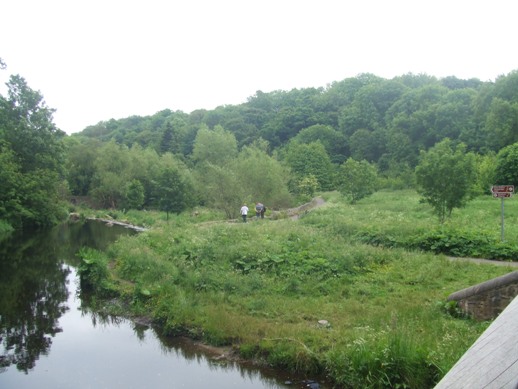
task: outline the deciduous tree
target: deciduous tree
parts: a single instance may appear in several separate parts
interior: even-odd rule
[[[192,159],[197,163],[205,162],[221,166],[233,158],[237,155],[237,142],[234,135],[220,126],[216,126],[213,131],[204,125],[198,132],[195,139]]]
[[[494,180],[493,184],[500,185],[515,185],[518,189],[518,143],[515,143],[504,148],[498,152],[496,160],[495,173]]]
[[[292,142],[287,148],[286,157],[286,161],[294,176],[295,182],[306,176],[312,175],[317,178],[319,186],[319,190],[330,190],[333,188],[334,174],[334,167],[323,145],[319,141],[308,144],[303,144]]]
[[[446,138],[441,142],[437,144],[427,152],[422,151],[420,161],[416,169],[416,178],[419,193],[423,196],[424,201],[430,204],[439,218],[441,223],[445,221],[445,218],[451,216],[453,208],[459,208],[465,205],[469,198],[476,179],[476,162],[474,153],[466,153],[466,146],[461,143],[455,145],[450,139]]]
[[[349,197],[353,205],[359,200],[370,195],[375,192],[378,186],[378,175],[376,167],[365,160],[359,161],[350,158],[342,164],[339,171],[340,192],[345,196]]]
[[[31,89],[20,75],[11,76],[7,84],[8,97],[0,96],[0,158],[2,162],[3,178],[0,185],[4,188],[0,191],[0,218],[18,227],[25,226],[46,226],[54,224],[65,215],[65,210],[61,205],[60,189],[62,185],[64,159],[62,139],[65,134],[54,125],[52,117],[54,110],[47,107],[40,92]]]

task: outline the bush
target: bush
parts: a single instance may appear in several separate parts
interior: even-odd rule
[[[114,295],[114,287],[110,280],[110,274],[108,268],[108,261],[104,253],[88,248],[82,248],[79,253],[81,261],[78,271],[80,278],[80,284],[82,291],[95,293],[101,297],[108,297]]]

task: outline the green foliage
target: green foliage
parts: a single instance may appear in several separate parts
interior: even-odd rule
[[[415,171],[408,164],[404,163],[389,163],[388,167],[379,178],[379,182],[380,188],[384,188],[388,189],[397,190],[410,189],[415,188]]]
[[[353,204],[362,199],[370,195],[376,191],[378,187],[378,174],[375,166],[364,160],[358,161],[350,158],[340,166],[339,178],[340,184],[340,191],[344,196],[348,196]]]
[[[67,160],[66,164],[67,172],[67,180],[72,194],[78,196],[86,196],[90,189],[96,170],[95,165],[95,161],[101,149],[101,142],[96,139],[86,139],[81,142],[75,138],[66,138],[66,143]]]
[[[267,144],[261,144],[261,142],[257,142],[253,145],[243,147],[237,158],[231,166],[240,182],[243,189],[242,199],[262,202],[269,208],[282,208],[290,206],[292,203],[291,195],[288,191],[287,183],[289,175],[285,167],[276,159],[267,154],[266,150]]]
[[[9,224],[6,222],[2,220],[0,220],[0,240],[2,240],[2,238],[13,231],[13,227]]]
[[[493,150],[498,150],[505,146],[510,145],[518,141],[518,101],[512,102],[496,97],[491,103],[487,116],[485,126],[485,131],[492,136],[490,141],[490,145]]]
[[[47,107],[40,93],[31,89],[23,78],[17,75],[11,76],[7,84],[8,97],[0,96],[0,165],[2,166],[0,174],[0,219],[16,228],[49,226],[64,218],[64,208],[62,202],[63,147],[62,140],[64,133],[56,128],[52,121],[53,110]]]
[[[261,201],[269,208],[290,206],[292,200],[287,188],[287,173],[280,163],[258,147],[250,146],[242,149],[237,158],[230,160],[223,166],[207,163],[200,163],[196,168],[196,176],[197,188],[206,204],[214,208],[224,211],[229,219],[233,219],[237,217],[241,206],[243,202]]]
[[[108,270],[108,260],[105,254],[95,250],[86,248],[82,248],[78,254],[81,259],[81,263],[77,270],[80,277],[81,287],[83,291],[94,293],[102,297],[112,297],[115,293],[115,289]]]
[[[124,207],[128,209],[140,209],[144,203],[145,197],[144,188],[141,182],[137,179],[133,179],[128,183],[126,185],[124,196]]]
[[[498,219],[499,208],[490,196],[475,199],[445,226],[430,226],[430,209],[421,204],[415,190],[377,192],[356,206],[346,203],[337,193],[326,193],[326,206],[310,211],[298,221],[282,220],[243,224],[222,221],[219,213],[200,209],[200,216],[176,215],[174,223],[165,223],[157,213],[145,212],[146,216],[155,218],[152,231],[121,239],[110,248],[108,256],[115,261],[108,269],[114,286],[133,314],[148,314],[165,334],[187,335],[218,345],[234,345],[248,358],[256,358],[289,371],[326,375],[328,382],[342,387],[433,387],[483,331],[486,326],[463,317],[459,311],[445,300],[450,293],[510,272],[509,268],[498,266],[481,266],[462,261],[451,261],[431,253],[423,253],[425,242],[431,250],[434,243],[439,250],[447,246],[460,255],[463,246],[476,249],[482,245],[491,246],[499,232],[498,227],[492,236],[485,228]],[[509,235],[518,238],[518,228],[513,228]],[[517,206],[511,202],[508,209],[514,213]],[[328,320],[329,325],[319,326],[320,319]],[[477,232],[488,239],[476,241]],[[136,217],[138,211],[130,211],[127,216]]]
[[[303,177],[299,180],[296,186],[296,193],[298,193],[299,197],[302,201],[310,201],[314,196],[319,187],[318,180],[314,175],[310,174],[309,176]]]
[[[514,143],[504,148],[498,152],[496,159],[496,169],[495,176],[493,184],[498,185],[515,185],[518,189],[518,143]]]
[[[175,213],[179,214],[193,204],[192,197],[192,189],[187,181],[182,176],[179,170],[174,168],[165,168],[159,177],[157,183],[158,188],[157,193],[159,200],[159,207],[168,214],[171,213]]]
[[[468,318],[468,316],[466,312],[462,311],[462,310],[459,306],[458,302],[454,300],[449,300],[451,301],[439,301],[437,304],[440,310],[449,315],[455,318]]]
[[[211,130],[205,126],[200,128],[196,136],[192,157],[193,160],[198,163],[205,162],[220,166],[230,159],[236,157],[237,153],[237,142],[235,136],[230,132],[226,130],[221,126],[217,126],[212,130]]]
[[[196,172],[196,179],[198,190],[205,201],[207,205],[215,209],[219,209],[225,212],[227,218],[231,219],[236,218],[243,201],[251,201],[246,198],[246,194],[245,183],[240,181],[235,170],[235,163],[226,167],[222,167],[208,163],[204,163],[197,167]]]
[[[477,169],[476,192],[479,194],[491,194],[490,189],[497,181],[496,177],[497,161],[496,155],[493,153],[489,153],[483,156],[477,156]]]
[[[487,258],[501,260],[511,260],[518,255],[518,245],[511,242],[502,242],[494,236],[477,231],[447,228],[432,228],[428,231],[424,231],[418,234],[403,236],[396,236],[378,231],[362,231],[356,234],[355,238],[364,243],[376,246],[381,246],[389,248],[398,248],[415,249],[457,257],[464,257]]]
[[[325,148],[319,141],[308,144],[302,144],[294,142],[288,146],[285,158],[287,164],[290,168],[293,175],[296,181],[304,177],[311,175],[317,178],[320,190],[326,191],[332,189],[334,176],[333,171],[333,166]]]
[[[327,88],[310,88],[264,93],[259,91],[244,104],[223,106],[210,110],[197,110],[189,114],[164,110],[148,117],[132,116],[124,119],[101,122],[68,139],[68,182],[73,195],[93,195],[101,207],[124,207],[125,183],[138,179],[144,187],[145,197],[143,206],[147,209],[159,207],[156,184],[163,166],[162,156],[173,155],[176,162],[182,161],[181,173],[196,189],[192,197],[198,205],[224,206],[229,218],[235,216],[241,202],[258,199],[275,207],[285,206],[292,201],[290,193],[304,200],[308,196],[299,185],[305,177],[316,176],[321,191],[337,188],[337,165],[350,158],[368,161],[376,166],[382,178],[381,187],[396,189],[413,188],[415,184],[413,172],[418,163],[419,151],[424,153],[446,137],[466,145],[466,149],[481,153],[481,157],[514,141],[517,94],[514,90],[516,71],[492,83],[475,80],[461,80],[451,77],[440,79],[425,75],[402,75],[389,81],[368,73],[330,84]],[[478,164],[475,193],[486,192],[492,175],[489,161]],[[235,196],[223,196],[217,201],[204,183],[210,183],[211,188],[228,188]],[[216,186],[208,175],[212,174],[206,163],[220,167],[222,183]],[[110,139],[127,148],[117,149],[106,145]],[[281,161],[292,173],[280,172],[276,165]],[[290,194],[283,187],[289,182]],[[236,167],[236,159],[244,165]],[[258,174],[260,169],[269,171]]]
[[[327,225],[331,233],[345,235],[361,243],[388,248],[400,248],[430,252],[458,257],[473,257],[508,261],[518,257],[518,246],[515,242],[518,237],[518,232],[515,228],[514,217],[506,223],[508,240],[501,242],[500,203],[495,201],[490,195],[480,196],[472,200],[467,208],[444,224],[430,225],[430,215],[413,191],[383,191],[375,194],[369,206],[364,203],[361,209],[350,208],[344,215],[335,210],[336,222]],[[508,214],[512,215],[518,210],[512,200],[506,206]],[[305,218],[305,222],[318,224],[319,220],[315,214]],[[414,215],[408,218],[407,214]],[[403,198],[406,204],[402,204]]]
[[[92,181],[92,186],[89,192],[101,207],[106,208],[116,208],[123,202],[125,185],[129,178],[125,172],[130,163],[130,151],[126,146],[118,145],[115,141],[111,141],[103,146],[102,150],[97,157],[95,161],[95,174]]]
[[[450,216],[453,209],[464,206],[472,192],[472,189],[475,184],[476,172],[475,156],[471,153],[466,153],[464,144],[459,144],[455,146],[451,140],[446,138],[427,152],[422,152],[419,164],[416,168],[416,178],[419,188],[419,192],[423,197],[424,201],[430,204],[433,208],[441,223]]]
[[[329,125],[314,125],[307,128],[302,129],[296,136],[292,138],[293,142],[308,144],[319,141],[324,147],[332,162],[335,163],[342,163],[347,151],[347,144],[344,135]]]
[[[360,387],[365,388],[420,388],[433,387],[433,382],[437,382],[441,374],[440,368],[430,359],[422,345],[421,340],[397,328],[390,328],[377,332],[369,327],[357,328],[358,337],[348,344],[346,348],[330,352],[328,368],[333,376],[340,377],[337,383],[343,387],[354,388]]]

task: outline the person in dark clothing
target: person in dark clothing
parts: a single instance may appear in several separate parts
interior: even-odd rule
[[[264,215],[266,208],[262,203],[258,202],[257,201],[255,208],[256,214],[256,218],[259,218],[264,219]]]

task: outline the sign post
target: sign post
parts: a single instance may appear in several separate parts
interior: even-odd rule
[[[493,195],[493,197],[501,199],[501,237],[502,243],[504,240],[504,199],[512,197],[514,190],[514,185],[496,185],[491,187],[491,191]]]

